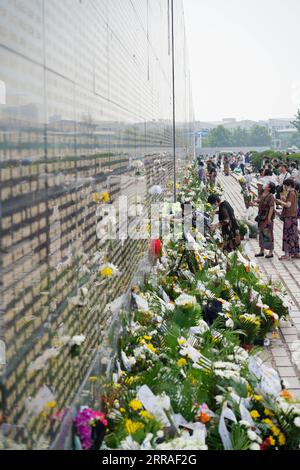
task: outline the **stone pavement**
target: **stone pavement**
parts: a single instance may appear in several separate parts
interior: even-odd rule
[[[294,304],[289,319],[281,322],[279,337],[275,338],[271,334],[269,338],[271,342],[270,347],[266,348],[270,353],[266,359],[277,369],[282,379],[288,383],[288,388],[296,396],[300,396],[300,260],[296,260],[281,262],[278,258],[283,254],[281,249],[282,243],[282,222],[276,217],[274,234],[275,238],[275,245],[274,258],[270,260],[263,258],[254,258],[254,254],[259,251],[258,240],[250,240],[246,242],[250,255],[260,267],[262,274],[265,279],[280,280],[285,287],[291,300]],[[225,193],[225,197],[235,210],[237,218],[243,218],[246,211],[243,198],[241,194],[241,189],[239,184],[233,176],[227,176],[219,175],[218,179],[221,183]]]

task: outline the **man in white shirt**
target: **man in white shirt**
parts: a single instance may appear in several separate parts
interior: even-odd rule
[[[283,165],[280,165],[279,170],[280,173],[277,178],[279,187],[280,186],[283,186],[284,181],[289,178],[290,178],[291,175],[290,174],[287,170],[287,166],[285,164],[281,164]]]
[[[298,171],[296,163],[292,163],[290,167],[291,173],[291,178],[295,180],[294,181],[298,182],[299,180],[299,169]]]

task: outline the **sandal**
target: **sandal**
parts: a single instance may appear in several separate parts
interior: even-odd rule
[[[267,259],[275,258],[274,257],[274,255],[273,254],[272,255],[268,255],[264,257]]]
[[[280,257],[279,258],[280,261],[291,260],[291,257],[288,257],[284,255]]]
[[[264,257],[265,256],[264,253],[257,253],[259,254],[255,254],[256,259],[257,258],[260,257]]]

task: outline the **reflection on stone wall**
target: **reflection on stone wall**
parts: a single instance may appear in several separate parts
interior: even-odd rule
[[[146,208],[150,205],[149,188],[155,184],[161,185],[164,191],[160,198],[173,197],[171,38],[170,33],[170,0],[0,0],[0,190],[1,194],[0,297],[0,338],[6,345],[6,365],[3,370],[0,390],[3,415],[2,438],[15,440],[30,448],[39,447],[41,436],[52,442],[57,434],[64,414],[70,405],[86,375],[111,321],[111,316],[105,313],[105,305],[127,290],[140,259],[147,248],[147,241],[127,239],[105,242],[97,236],[96,227],[103,217],[93,194],[108,192],[118,213],[118,196],[126,195],[130,204],[141,198]],[[184,29],[183,7],[181,0],[175,1],[177,147],[179,155],[184,156],[194,152],[191,125],[193,118]],[[107,261],[114,263],[123,274],[104,283],[98,282],[99,252],[106,254]],[[72,358],[67,338],[82,334],[86,337],[80,357]],[[51,398],[57,402],[57,417],[50,419],[42,404]],[[144,170],[141,175],[137,170],[136,161],[142,161]],[[73,302],[79,295],[82,301]]]

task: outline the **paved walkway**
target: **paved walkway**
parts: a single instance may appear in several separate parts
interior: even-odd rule
[[[258,240],[250,240],[247,242],[250,254],[260,267],[264,278],[282,282],[294,304],[289,320],[281,322],[280,334],[278,338],[274,338],[270,334],[271,346],[267,348],[270,352],[269,360],[278,371],[282,379],[289,383],[289,388],[295,396],[300,396],[300,260],[296,260],[285,262],[280,262],[278,258],[283,254],[281,249],[282,231],[282,222],[277,218],[275,222],[275,228],[274,232],[275,240],[275,255],[273,259],[269,260],[262,258],[254,258],[254,254],[259,251]],[[233,206],[238,218],[243,218],[246,211],[243,198],[241,194],[241,189],[239,184],[233,176],[219,176],[219,180],[222,184],[225,192],[226,198]]]

